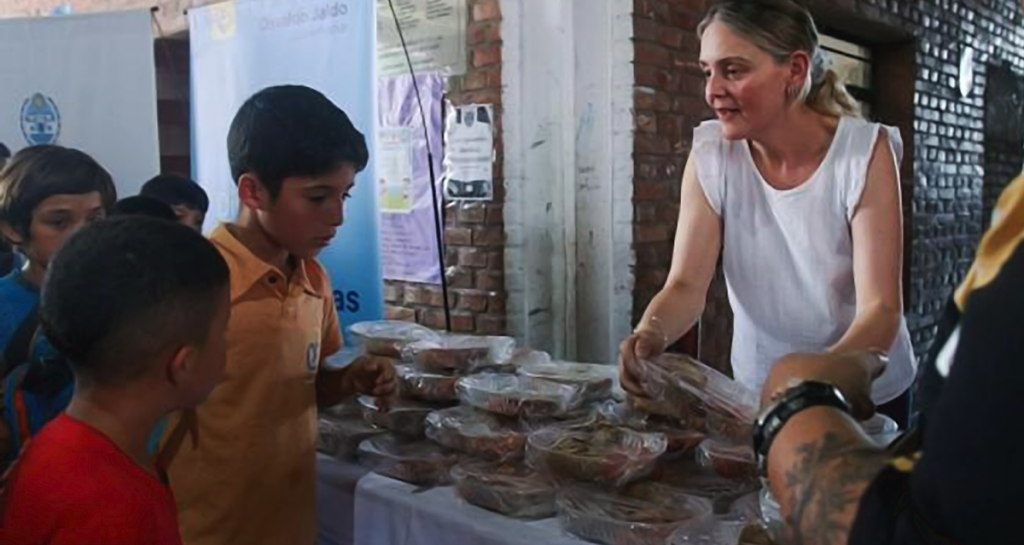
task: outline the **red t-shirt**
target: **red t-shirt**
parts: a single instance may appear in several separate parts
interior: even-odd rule
[[[140,467],[101,432],[62,413],[50,423],[32,440],[8,474],[5,488],[0,491],[0,542],[4,545],[181,545],[175,502],[170,488]]]

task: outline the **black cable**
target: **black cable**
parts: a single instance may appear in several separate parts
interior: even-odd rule
[[[428,168],[431,182],[430,190],[432,199],[435,224],[435,233],[438,251],[438,256],[443,295],[446,330],[452,332],[448,288],[446,273],[441,221],[439,211],[434,163],[425,112],[415,72],[401,26],[392,0],[388,0],[389,7],[392,14],[400,41],[407,63],[417,101],[425,138],[428,158]]]

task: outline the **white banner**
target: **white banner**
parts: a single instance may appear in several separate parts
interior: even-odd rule
[[[214,4],[189,11],[192,78],[193,161],[196,178],[210,195],[211,208],[206,227],[236,218],[238,206],[237,189],[229,168],[226,141],[231,120],[245,100],[268,85],[303,84],[318,90],[347,112],[356,128],[365,135],[371,154],[369,166],[357,176],[351,199],[345,208],[345,223],[334,242],[319,256],[332,278],[336,308],[344,325],[383,318],[383,285],[379,250],[375,174],[375,118],[377,111],[375,88],[375,6],[366,0],[249,0]]]
[[[113,175],[120,197],[136,194],[143,183],[159,172],[159,153],[154,53],[150,11],[138,11],[20,19],[0,19],[0,140],[13,152],[33,144],[53,144],[80,149],[91,155]]]

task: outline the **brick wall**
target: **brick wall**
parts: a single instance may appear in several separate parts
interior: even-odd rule
[[[506,331],[504,257],[505,236],[503,214],[504,201],[501,90],[501,12],[498,0],[466,0],[468,9],[467,56],[467,74],[449,79],[447,98],[453,104],[485,103],[494,105],[495,148],[497,153],[494,165],[494,201],[486,203],[447,203],[445,207],[445,234],[447,275],[453,331],[503,335]],[[387,318],[418,322],[433,328],[445,328],[442,288],[438,286],[389,281],[385,285]]]
[[[987,70],[987,87],[985,91],[985,131],[984,136],[985,158],[985,172],[983,188],[983,223],[988,227],[992,213],[1002,191],[1011,180],[1019,174],[1024,163],[1024,85],[1024,79],[1013,73],[1012,67],[1003,65],[990,65]]]
[[[878,58],[876,72],[882,121],[899,126],[907,143],[903,190],[906,228],[905,309],[917,353],[926,353],[934,337],[936,321],[953,289],[967,272],[982,231],[986,160],[985,123],[986,65],[1003,63],[1019,76],[1024,70],[1024,35],[1020,1],[992,0],[965,3],[951,0],[807,0],[821,27],[826,31],[873,46]],[[650,299],[663,284],[670,261],[676,211],[670,202],[677,201],[680,174],[692,137],[692,128],[707,113],[700,104],[702,81],[696,66],[697,44],[693,30],[705,7],[704,0],[635,0],[636,106],[635,246],[637,259],[634,318],[638,320]],[[720,283],[715,284],[702,324],[703,357],[720,366],[726,363],[730,330],[728,306]],[[968,99],[961,98],[956,83],[961,49],[969,45],[978,50],[975,90]],[[1014,169],[1004,166],[989,179],[990,195],[999,191],[999,180]],[[1017,159],[989,153],[989,163],[1008,164]]]

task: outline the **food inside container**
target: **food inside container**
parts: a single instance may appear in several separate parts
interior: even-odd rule
[[[411,441],[392,434],[386,434],[366,440],[358,447],[358,456],[361,463],[375,472],[388,477],[418,485],[434,485],[450,483],[449,471],[457,461],[457,456],[432,443],[421,441]]]
[[[414,363],[423,371],[437,373],[468,373],[480,368],[504,363],[510,360],[515,349],[515,340],[509,337],[496,337],[453,335],[447,335],[408,344],[404,350],[405,359]]]
[[[581,387],[583,394],[588,401],[602,401],[611,398],[616,372],[615,367],[606,365],[567,362],[555,361],[557,362],[535,363],[521,366],[517,372],[522,376],[547,380]]]
[[[657,460],[667,449],[667,441],[664,434],[638,432],[629,428],[598,425],[589,429],[566,429],[558,427],[551,427],[532,433],[527,442],[527,455],[531,465],[543,469],[556,478],[565,478],[583,481],[611,483],[624,485],[649,475],[654,468]]]
[[[744,444],[732,444],[713,439],[707,439],[698,446],[697,455],[698,463],[703,467],[711,470],[723,477],[733,479],[754,479],[757,475],[757,467],[755,455],[752,447]]]
[[[756,480],[746,479],[728,479],[701,467],[697,462],[690,460],[685,460],[662,465],[653,476],[660,482],[681,489],[693,495],[705,498],[712,502],[716,514],[721,515],[728,514],[735,502],[744,496],[757,491],[759,485]]]
[[[432,330],[414,323],[395,321],[374,321],[370,322],[363,322],[352,325],[349,330],[358,345],[362,346],[365,351],[370,354],[398,359],[402,357],[402,351],[405,346],[416,341],[436,339],[441,335]]]
[[[339,459],[349,459],[355,456],[358,445],[365,440],[388,432],[369,423],[360,416],[348,416],[341,418],[321,417],[318,422],[318,429],[317,450],[323,453]]]
[[[639,483],[619,493],[612,493],[590,486],[576,486],[567,488],[558,498],[559,518],[567,531],[581,538],[606,545],[664,545],[674,533],[685,527],[702,527],[710,516],[712,509],[707,500],[655,483]]]
[[[535,470],[521,463],[467,462],[454,467],[451,473],[458,495],[470,504],[515,518],[538,519],[552,517],[556,511],[556,492],[555,483]]]
[[[670,416],[679,419],[685,426],[705,431],[714,436],[724,433],[726,437],[735,438],[748,432],[756,417],[758,402],[758,397],[755,392],[715,370],[687,356],[672,354],[665,354],[649,360],[642,361],[640,367],[640,382],[649,399],[642,401],[652,413]]]
[[[583,403],[583,396],[579,387],[544,380],[505,374],[493,374],[467,377],[458,382],[457,390],[463,403],[491,412],[511,416],[520,416],[530,418],[564,417],[572,414],[580,408]]]
[[[522,431],[516,420],[485,412],[466,406],[460,406],[433,412],[426,418],[426,433],[427,437],[447,448],[487,460],[508,460],[522,457],[528,435]]]
[[[458,395],[456,391],[456,384],[460,377],[438,373],[424,372],[411,365],[398,365],[396,369],[400,382],[400,389],[403,395],[413,399],[428,402],[453,402],[458,401]]]
[[[426,404],[405,400],[392,400],[388,406],[381,408],[375,398],[363,396],[358,399],[363,408],[363,416],[370,424],[390,430],[400,435],[412,438],[424,437],[426,417],[437,408]]]

